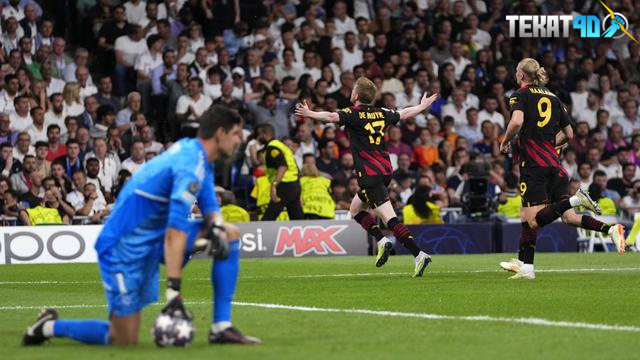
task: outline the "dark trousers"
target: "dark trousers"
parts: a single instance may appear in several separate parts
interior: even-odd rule
[[[300,220],[304,217],[300,199],[301,193],[301,187],[299,181],[294,181],[296,182],[280,183],[276,188],[277,194],[280,199],[277,203],[270,201],[264,214],[262,221],[274,221],[286,206],[290,220]]]

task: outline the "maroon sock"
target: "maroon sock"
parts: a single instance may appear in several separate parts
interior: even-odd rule
[[[396,216],[387,223],[387,227],[391,230],[398,241],[412,253],[414,257],[418,255],[420,251],[411,233],[407,227],[399,221]]]
[[[540,228],[554,221],[560,217],[565,212],[571,208],[570,204],[569,199],[565,199],[554,204],[548,206],[540,210],[536,215],[536,221]]]
[[[533,264],[537,237],[537,230],[532,230],[527,222],[522,222],[522,229],[520,241],[519,259],[526,264]]]
[[[367,212],[363,211],[357,214],[354,218],[362,227],[370,235],[374,237],[376,241],[380,241],[384,236],[379,226],[376,222],[375,218]]]
[[[583,214],[581,221],[581,227],[585,229],[590,230],[601,232],[607,234],[609,234],[608,233],[610,229],[610,225],[608,225],[590,216],[584,215]]]

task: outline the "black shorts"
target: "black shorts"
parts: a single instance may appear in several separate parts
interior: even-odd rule
[[[555,203],[570,196],[568,192],[569,180],[565,171],[561,168],[549,167],[529,167],[520,169],[520,192],[522,199],[522,207],[530,207],[544,204]]]
[[[389,200],[388,192],[387,188],[391,180],[391,175],[378,175],[374,176],[358,177],[358,182],[360,189],[358,193],[359,198],[365,203],[369,205],[372,209],[377,207]]]

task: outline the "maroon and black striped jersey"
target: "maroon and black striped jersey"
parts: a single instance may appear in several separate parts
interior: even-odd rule
[[[524,114],[523,124],[518,135],[517,150],[520,167],[555,167],[562,168],[558,153],[555,148],[555,139],[558,132],[571,123],[566,109],[558,97],[545,87],[536,85],[531,85],[520,88],[512,94],[509,100],[511,111],[521,110]]]
[[[386,175],[390,175],[393,171],[389,156],[385,142],[385,131],[388,126],[397,124],[400,119],[400,115],[398,111],[374,107],[366,105],[362,105],[345,108],[337,112],[339,116],[338,126],[344,126],[350,137],[352,151],[354,159],[354,167],[359,178],[365,176]]]

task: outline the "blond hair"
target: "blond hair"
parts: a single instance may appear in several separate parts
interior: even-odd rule
[[[317,168],[315,164],[307,163],[302,166],[301,172],[301,176],[318,177],[320,176],[319,170]]]
[[[531,58],[525,58],[518,63],[517,68],[523,72],[528,80],[534,83],[534,84],[543,86],[547,84],[548,80],[548,76],[546,71],[535,59]]]
[[[68,82],[70,83],[66,83],[63,89],[63,98],[65,103],[69,105],[70,105],[75,102],[79,103],[80,99],[76,97],[76,91],[80,90],[80,85],[76,82]]]
[[[355,86],[356,92],[358,96],[358,100],[363,104],[369,105],[373,103],[376,97],[377,89],[375,85],[372,81],[365,77],[361,77],[356,80]]]

